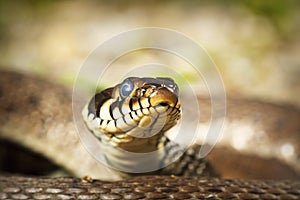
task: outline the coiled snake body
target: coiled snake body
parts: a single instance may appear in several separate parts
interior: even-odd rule
[[[294,154],[289,154],[293,159],[287,161],[288,164],[280,165],[269,162],[266,171],[272,171],[280,175],[285,173],[284,178],[293,178],[297,181],[250,181],[230,180],[214,178],[205,178],[204,175],[215,173],[207,161],[197,159],[197,149],[188,150],[175,164],[157,172],[163,174],[169,173],[181,176],[162,176],[139,176],[119,182],[104,182],[81,179],[64,178],[54,179],[32,178],[9,176],[1,176],[0,191],[0,198],[6,199],[34,198],[38,199],[87,198],[93,199],[101,198],[105,199],[172,198],[234,198],[257,199],[298,199],[300,194],[299,178],[297,166],[299,158],[299,126],[300,112],[292,107],[284,107],[249,101],[247,105],[248,111],[242,110],[249,113],[255,111],[250,105],[258,105],[266,109],[262,113],[268,113],[268,108],[274,112],[271,117],[276,118],[275,122],[266,121],[263,116],[256,116],[266,124],[261,130],[274,130],[270,126],[277,124],[279,137],[283,137],[282,132],[287,132],[289,142],[279,143],[271,137],[267,140],[270,144],[291,145]],[[34,78],[11,72],[2,72],[0,81],[1,119],[1,137],[18,143],[44,155],[80,177],[88,175],[93,178],[114,181],[122,179],[124,174],[117,173],[96,161],[85,149],[80,142],[72,119],[71,100],[68,90],[60,86]],[[119,158],[124,154],[114,153],[114,149],[122,149],[129,152],[142,153],[163,149],[159,154],[164,159],[154,160],[149,162],[159,165],[158,169],[179,152],[177,146],[164,136],[164,132],[172,127],[180,117],[180,102],[177,97],[177,86],[171,79],[138,79],[132,78],[126,80],[112,89],[105,90],[94,97],[83,112],[87,126],[101,140],[101,144],[107,146],[104,153],[108,161],[116,168],[120,167],[131,168],[137,165],[133,162],[125,162]],[[240,110],[247,101],[235,100],[235,107]],[[253,119],[253,126],[261,126],[261,122]],[[233,153],[223,160],[228,160],[238,156]],[[228,119],[232,120],[238,114],[229,114]],[[281,160],[281,156],[268,159]],[[285,172],[281,174],[280,167],[284,168]],[[214,164],[214,157],[211,158],[212,164],[218,169]],[[170,159],[169,152],[175,152]],[[85,102],[76,102],[84,106]],[[289,121],[283,118],[290,116]],[[159,120],[165,122],[159,125]],[[83,125],[80,129],[87,129]],[[223,152],[227,151],[225,146]],[[186,177],[180,175],[191,175]],[[199,177],[194,176],[203,174]]]

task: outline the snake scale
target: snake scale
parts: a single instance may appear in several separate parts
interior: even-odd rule
[[[234,132],[232,127],[236,121],[254,126],[258,132],[273,133],[266,138],[259,136],[260,141],[264,140],[265,144],[261,149],[259,145],[253,151],[254,155],[246,147],[241,155],[227,146],[222,146],[213,150],[212,155],[207,158],[208,162],[202,159],[198,159],[196,155],[197,149],[188,150],[177,164],[170,167],[172,174],[164,175],[165,170],[159,170],[160,176],[149,174],[123,179],[123,174],[117,173],[113,170],[102,165],[93,158],[86,150],[80,141],[72,118],[71,95],[70,90],[50,82],[26,75],[13,72],[1,72],[0,85],[0,115],[1,127],[0,138],[17,143],[43,155],[72,173],[79,177],[89,176],[93,178],[50,178],[19,176],[8,174],[0,175],[0,199],[9,199],[125,199],[196,199],[200,198],[221,199],[299,199],[300,193],[299,170],[299,150],[300,112],[297,108],[290,106],[280,106],[263,102],[239,99],[228,100],[227,131]],[[229,163],[234,163],[234,159],[240,160],[240,167],[247,172],[236,173],[245,175],[240,178],[281,179],[272,181],[262,180],[248,180],[217,178],[212,178],[208,172],[212,172],[211,165],[224,177],[226,177],[225,168],[236,172],[240,169],[232,167]],[[287,147],[291,150],[287,157],[272,155],[270,152],[276,152],[273,148],[269,151],[262,148],[266,146],[276,147],[284,151]],[[265,157],[254,156],[256,151],[263,150]],[[200,99],[206,109],[209,110],[209,101]],[[244,165],[241,158],[244,154],[246,159],[251,161]],[[162,144],[168,144],[169,140],[161,138]],[[257,169],[265,171],[260,171],[260,176],[254,175]],[[165,102],[158,102],[161,106],[166,106]],[[84,107],[85,102],[76,102]],[[137,152],[137,148],[129,149],[128,150]],[[180,169],[176,174],[174,169]],[[83,125],[80,129],[87,129]],[[258,169],[257,165],[264,165]],[[239,131],[245,131],[244,127]],[[209,117],[209,112],[205,114]]]

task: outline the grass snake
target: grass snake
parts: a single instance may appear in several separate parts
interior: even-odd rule
[[[281,144],[279,141],[287,139],[293,144],[295,154],[293,159],[289,160],[282,165],[271,160],[285,160],[275,156],[265,159],[251,159],[250,163],[260,164],[267,160],[266,164],[262,168],[266,171],[259,174],[268,174],[267,171],[276,172],[281,179],[295,179],[293,180],[249,180],[214,178],[210,177],[216,175],[215,169],[223,176],[222,169],[218,169],[222,165],[227,166],[226,161],[231,159],[238,158],[239,154],[226,147],[220,147],[222,151],[207,159],[201,159],[197,158],[198,147],[196,146],[183,153],[179,160],[166,168],[154,172],[159,175],[148,174],[124,179],[124,173],[119,173],[100,164],[86,150],[80,141],[72,117],[71,98],[70,91],[62,86],[47,81],[13,72],[1,72],[0,86],[1,138],[17,143],[43,155],[71,172],[78,177],[89,176],[93,179],[61,178],[49,178],[18,176],[3,174],[0,178],[0,199],[7,199],[48,199],[70,199],[75,198],[88,199],[135,199],[144,198],[161,199],[165,198],[174,199],[216,198],[263,199],[298,199],[300,194],[299,171],[297,167],[299,163],[299,127],[300,112],[296,108],[288,106],[280,106],[256,101],[240,100],[228,100],[228,120],[233,121],[242,119],[238,113],[255,113],[257,107],[268,115],[255,116],[251,125],[275,133],[267,140],[270,146]],[[106,158],[114,165],[125,165],[119,158],[120,154],[114,154],[112,149],[120,148],[130,152],[141,153],[164,149],[160,154],[164,159],[168,159],[169,151],[175,148],[175,154],[179,151],[177,145],[165,137],[163,133],[173,126],[180,117],[180,102],[178,98],[178,90],[175,83],[169,79],[143,79],[129,78],[123,82],[94,96],[83,112],[87,126],[99,140],[108,147],[105,152]],[[126,167],[132,167],[136,164],[130,163],[125,163]],[[214,160],[222,155],[219,164]],[[244,152],[246,159],[252,157]],[[85,102],[78,102],[84,107]],[[172,115],[163,116],[164,112]],[[163,120],[163,124],[155,123]],[[95,124],[100,126],[95,130]],[[232,153],[226,156],[226,151]],[[151,138],[144,135],[150,134]],[[78,128],[87,129],[83,126]]]

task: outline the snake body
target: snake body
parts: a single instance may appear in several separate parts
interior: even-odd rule
[[[97,162],[85,149],[80,142],[72,119],[71,98],[69,90],[59,85],[35,78],[12,72],[1,72],[0,87],[0,107],[1,137],[18,143],[44,155],[58,164],[63,166],[77,176],[82,177],[88,175],[96,179],[115,181],[123,179],[121,175]],[[284,194],[294,198],[299,198],[299,182],[266,182],[228,181],[224,179],[202,179],[198,177],[191,178],[163,176],[159,177],[147,176],[140,176],[121,182],[115,182],[116,189],[127,187],[131,191],[137,185],[147,188],[147,180],[150,181],[149,187],[165,187],[161,192],[168,198],[174,197],[175,193],[185,195],[189,192],[179,188],[187,186],[196,187],[195,192],[207,191],[213,197],[219,197],[214,194],[227,192],[228,187],[233,185],[243,187],[247,186],[254,188],[264,185],[260,193],[255,193],[258,199],[266,195],[284,198]],[[145,141],[149,142],[150,140],[139,135],[140,139],[133,140],[125,132],[119,130],[118,134],[112,134],[112,130],[125,126],[124,114],[122,116],[123,124],[116,121],[117,117],[113,114],[105,115],[99,114],[103,105],[99,108],[96,94],[94,104],[89,104],[87,120],[90,120],[89,128],[94,130],[92,126],[103,117],[111,117],[114,122],[114,126],[99,126],[102,134],[105,130],[108,135],[120,136],[109,144],[133,152],[140,152],[138,145],[133,148],[129,144],[144,144]],[[285,116],[281,113],[272,124],[277,124],[280,131],[288,130],[288,134],[296,156],[290,163],[298,163],[299,126],[300,112],[294,108],[288,109],[287,115],[292,117],[288,120],[279,116]],[[18,178],[4,175],[1,179],[0,192],[1,198],[14,198],[13,195],[24,193],[28,188],[28,181],[35,187],[38,182],[44,183],[46,179],[26,178]],[[185,152],[180,162],[169,168],[174,174],[184,175],[184,170],[188,176],[190,172],[203,174],[203,168],[208,167],[205,160],[197,160],[196,149]],[[155,142],[152,147],[143,151],[149,152],[158,148],[162,145],[170,143],[162,134],[174,124],[180,115],[180,104],[173,100],[174,96],[170,96],[166,105],[166,101],[150,102],[152,108],[157,106],[167,108],[176,108],[177,112],[169,123],[167,118],[167,125],[163,131],[157,131]],[[46,180],[47,183],[40,185],[39,191],[30,194],[50,195],[46,188],[56,188],[60,190],[59,195],[67,195],[66,191],[62,189],[60,184],[70,187],[75,187],[86,191],[86,186],[77,179],[53,179],[53,182]],[[113,191],[114,183],[96,182],[95,187],[109,188],[101,193],[112,197],[117,191]],[[247,103],[248,112],[254,109],[248,106],[254,104],[273,110],[277,114],[281,110],[287,110],[279,106],[260,103]],[[139,110],[150,105],[141,102],[125,104],[133,108],[135,104]],[[140,123],[136,120],[134,128],[147,128],[149,123]],[[299,180],[297,165],[291,170],[291,176]],[[120,94],[122,83],[110,91],[110,97],[112,93]],[[267,187],[271,188],[275,186],[280,188],[281,193],[270,193]],[[94,131],[95,135],[102,141],[109,140],[104,136]],[[173,82],[168,80],[162,83],[164,90]],[[243,105],[242,101],[236,100],[235,108]],[[208,184],[211,190],[202,189],[204,182]],[[235,115],[242,110],[228,116],[242,120]],[[129,92],[128,96],[133,97],[135,89]],[[113,100],[110,104],[106,104],[106,108],[111,108]],[[144,110],[150,118],[155,116]],[[268,145],[274,144],[271,137]],[[168,90],[176,94],[176,89]],[[266,121],[263,116],[255,116]],[[194,193],[188,198],[196,198]],[[135,193],[133,192],[124,192],[127,195]],[[152,198],[148,195],[140,198]],[[85,102],[78,102],[84,107]],[[103,103],[110,99],[105,97]],[[114,99],[125,100],[115,96]],[[74,196],[84,195],[84,192]],[[99,197],[100,193],[93,194]],[[95,114],[89,118],[90,113]],[[255,124],[261,124],[258,120]],[[84,126],[78,128],[87,129]],[[176,173],[176,169],[181,169]],[[156,193],[160,191],[155,189]]]
[[[234,180],[211,178],[189,177],[183,176],[179,177],[175,176],[141,176],[121,181],[111,183],[97,180],[86,181],[78,178],[44,178],[28,177],[7,176],[0,177],[0,181],[4,187],[2,186],[0,194],[0,199],[108,199],[198,199],[251,199],[255,200],[280,199],[285,199],[290,200],[295,199],[299,199],[299,191],[300,183],[296,181],[283,181],[241,180],[236,179]]]

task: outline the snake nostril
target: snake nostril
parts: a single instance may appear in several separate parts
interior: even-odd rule
[[[170,105],[166,102],[163,102],[158,105],[163,106],[165,106],[163,107]]]

